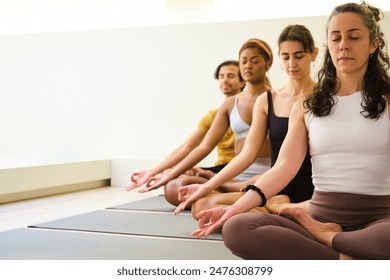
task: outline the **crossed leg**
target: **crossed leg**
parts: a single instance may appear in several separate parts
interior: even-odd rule
[[[279,215],[284,216],[290,216],[300,224],[307,230],[320,242],[332,248],[332,241],[334,237],[337,233],[342,232],[341,226],[335,223],[323,223],[315,220],[311,216],[306,210],[296,207],[298,208],[284,208],[279,211]]]

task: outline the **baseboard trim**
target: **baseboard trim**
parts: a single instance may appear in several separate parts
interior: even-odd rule
[[[11,193],[0,195],[0,204],[30,199],[43,197],[73,192],[91,189],[103,187],[107,187],[111,186],[109,178],[105,180],[93,181],[74,184],[44,188],[39,189],[22,191],[22,192]]]
[[[52,165],[5,169],[0,170],[0,203],[4,203],[34,198],[76,191],[106,186],[110,186],[111,182],[111,160],[101,160],[99,161],[93,161]]]

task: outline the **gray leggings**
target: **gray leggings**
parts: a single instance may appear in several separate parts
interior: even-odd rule
[[[333,240],[332,248],[320,243],[306,230],[296,222],[286,217],[264,213],[244,213],[230,218],[223,227],[222,232],[225,245],[236,255],[244,259],[293,260],[299,260],[318,259],[322,260],[329,259],[334,260],[340,258],[340,252],[358,259],[390,259],[390,196],[371,196],[351,194],[330,193],[315,191],[310,206],[309,211],[314,219],[324,222],[335,222],[342,226],[343,232],[338,233]]]

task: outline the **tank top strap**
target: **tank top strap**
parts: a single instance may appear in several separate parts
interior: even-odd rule
[[[273,110],[272,94],[270,90],[267,90],[267,100],[268,106],[268,110],[267,123],[269,128],[270,124],[270,120],[271,116],[273,116],[274,115]]]

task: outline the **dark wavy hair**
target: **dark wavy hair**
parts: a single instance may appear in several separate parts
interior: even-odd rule
[[[338,6],[334,9],[329,18],[326,30],[328,30],[329,23],[333,16],[342,13],[351,12],[359,15],[368,29],[371,42],[377,38],[379,39],[379,43],[378,47],[372,55],[370,55],[366,72],[363,79],[362,90],[363,97],[361,114],[367,118],[378,119],[385,110],[387,101],[390,97],[390,77],[388,73],[390,66],[389,57],[387,53],[384,35],[380,28],[379,21],[384,18],[382,11],[374,7],[367,4],[363,0],[362,4],[350,3]],[[330,114],[335,101],[333,97],[340,88],[341,82],[336,75],[336,70],[331,58],[328,47],[327,46],[322,69],[318,73],[318,82],[314,89],[314,93],[306,99],[304,103],[306,108],[312,111],[315,116],[326,116]]]

